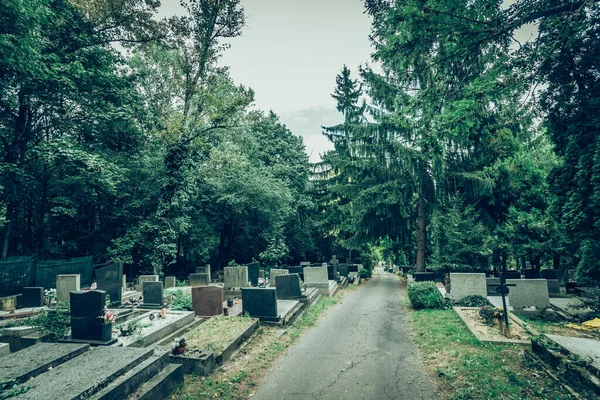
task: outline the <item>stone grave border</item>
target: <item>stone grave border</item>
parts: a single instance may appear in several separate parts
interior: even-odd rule
[[[252,318],[251,323],[248,327],[244,328],[237,333],[234,338],[225,348],[221,353],[217,354],[210,352],[205,352],[198,355],[188,355],[184,352],[183,354],[177,355],[170,354],[170,362],[176,364],[182,364],[185,374],[197,374],[201,376],[205,376],[211,373],[217,366],[221,366],[233,356],[243,343],[247,341],[257,329],[261,322],[256,318]],[[216,317],[213,316],[202,323],[187,331],[188,334],[193,330],[202,329],[205,323],[208,323]],[[173,341],[169,338],[158,344],[163,347]]]
[[[453,309],[463,322],[471,333],[481,342],[485,342],[497,344],[513,344],[530,345],[532,340],[512,339],[507,338],[501,339],[490,339],[482,336],[472,325],[469,319],[464,312],[464,310],[479,310],[479,307],[453,307]],[[516,323],[533,336],[537,336],[540,334],[526,324],[513,313],[509,311],[509,317],[512,323]]]

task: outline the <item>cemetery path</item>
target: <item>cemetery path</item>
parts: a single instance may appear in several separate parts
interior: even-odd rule
[[[356,399],[437,399],[433,386],[420,365],[415,345],[409,335],[402,309],[399,283],[393,275],[377,270],[370,282],[354,292],[346,293],[343,303],[329,310],[315,328],[308,331],[283,357],[278,360],[253,398],[257,400]]]

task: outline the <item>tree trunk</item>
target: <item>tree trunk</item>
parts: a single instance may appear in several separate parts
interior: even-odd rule
[[[417,244],[416,267],[416,272],[425,272],[425,258],[426,236],[426,226],[424,204],[423,186],[422,183],[419,192],[419,197],[417,207],[418,229]]]

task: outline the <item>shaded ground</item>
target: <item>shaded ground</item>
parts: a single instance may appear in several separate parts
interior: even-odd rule
[[[285,356],[278,360],[262,386],[253,398],[258,400],[295,399],[427,399],[436,398],[432,385],[421,367],[414,345],[407,330],[401,302],[400,287],[395,277],[378,270],[369,283],[355,292],[346,294],[343,303],[333,308],[319,321],[318,326],[307,332],[289,351]]]

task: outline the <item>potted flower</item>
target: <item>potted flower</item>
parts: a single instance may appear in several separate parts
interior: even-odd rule
[[[103,315],[99,316],[102,321],[102,341],[105,342],[112,340],[112,325],[114,321],[115,323],[116,318],[116,314],[109,312],[108,308],[105,305]]]

